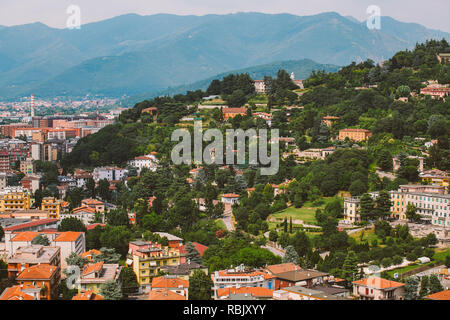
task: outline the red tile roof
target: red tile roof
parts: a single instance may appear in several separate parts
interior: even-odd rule
[[[159,290],[161,289],[156,289],[158,290],[151,290],[149,294],[149,300],[186,300],[186,297],[169,290],[165,289]]]
[[[92,208],[85,205],[78,207],[73,209],[73,213],[83,212],[92,213],[94,214],[96,211],[96,210]]]
[[[35,221],[34,221],[18,225],[7,227],[4,228],[4,231],[15,231],[36,226],[48,224],[57,222],[59,220],[57,219],[43,219]]]
[[[93,229],[97,227],[97,226],[104,227],[105,225],[106,224],[98,223],[93,223],[95,224],[91,224],[87,226],[86,227],[86,228],[88,231]]]
[[[227,296],[231,294],[248,294],[254,296],[252,297],[265,298],[272,298],[273,296],[273,290],[261,287],[242,287],[238,288],[233,287],[229,288],[217,289],[217,295],[218,297]]]
[[[90,264],[86,265],[84,269],[82,274],[83,276],[94,272],[100,272],[103,267],[104,262],[102,261],[100,261],[100,262],[92,264]]]
[[[72,242],[77,240],[79,236],[83,233],[82,232],[78,232],[68,231],[66,232],[62,232],[56,237],[54,241],[57,242]]]
[[[104,300],[104,298],[90,290],[88,290],[88,291],[80,293],[76,295],[71,299],[73,300]]]
[[[241,114],[246,114],[247,112],[247,108],[223,108],[222,111],[223,114],[231,113],[232,114],[236,113]]]
[[[152,288],[180,288],[180,286],[183,288],[188,288],[189,286],[189,282],[190,281],[179,278],[168,278],[164,276],[159,276],[161,277],[157,277],[153,278],[152,283]]]
[[[396,288],[404,286],[405,284],[403,283],[387,280],[383,278],[375,277],[368,277],[370,278],[366,278],[356,281],[354,281],[353,284],[376,288],[377,289],[383,289]]]
[[[443,291],[432,294],[425,296],[425,299],[434,300],[450,300],[450,290],[447,290]]]
[[[0,300],[34,300],[33,296],[23,292],[21,286],[19,285],[15,285],[17,286],[10,287],[5,289],[2,295],[0,296]]]
[[[89,205],[101,205],[105,204],[103,202],[96,199],[88,198],[89,199],[84,199],[83,198],[82,203]]]
[[[46,264],[39,264],[41,265],[36,265],[29,267],[25,269],[17,276],[17,280],[50,280],[56,272],[57,271],[57,267],[52,265]]]
[[[239,198],[239,195],[237,194],[225,194],[221,197],[228,198]]]
[[[293,263],[283,263],[285,264],[270,265],[265,268],[270,272],[270,273],[275,274],[286,272],[303,270],[302,269],[302,268],[298,266]]]
[[[38,234],[39,236],[39,232],[31,231],[26,231],[24,232],[20,232],[10,240],[13,242],[24,241],[32,241]]]
[[[84,252],[80,255],[80,256],[84,258],[89,258],[87,259],[92,260],[93,256],[95,255],[99,255],[102,253],[99,250],[95,249],[91,249],[91,250]]]
[[[370,133],[370,131],[365,129],[349,128],[345,129],[341,129],[340,132],[361,132]]]
[[[275,276],[262,272],[258,271],[244,272],[234,273],[236,272],[230,272],[229,274],[228,270],[220,270],[218,272],[221,277],[235,277],[239,276],[246,277],[263,276],[265,280],[269,279],[276,278]]]

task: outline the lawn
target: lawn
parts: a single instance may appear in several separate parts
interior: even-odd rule
[[[433,260],[438,261],[445,261],[445,257],[448,255],[450,255],[450,248],[446,248],[444,249],[435,249],[435,255],[433,256]]]
[[[450,248],[445,248],[447,249],[435,249],[435,255],[434,255],[432,260],[428,263],[422,264],[414,264],[406,266],[402,268],[391,270],[387,272],[392,277],[394,273],[398,273],[400,275],[408,271],[421,267],[428,265],[431,265],[438,261],[444,261],[446,256],[450,254]]]
[[[283,221],[285,217],[289,220],[291,218],[297,220],[301,220],[305,223],[310,224],[315,224],[317,223],[315,219],[315,212],[317,208],[310,208],[304,207],[300,208],[290,207],[289,208],[269,216],[269,218],[275,218],[281,221]]]
[[[387,270],[387,274],[392,277],[393,277],[395,273],[398,273],[399,276],[404,273],[409,271],[423,266],[428,264],[413,264],[400,268],[395,269],[388,271]],[[431,261],[430,265],[432,263]]]
[[[225,224],[222,219],[217,219],[215,222],[216,226],[220,228],[222,230],[226,231],[227,229]]]
[[[318,224],[315,218],[315,213],[317,209],[323,209],[326,205],[332,198],[322,198],[323,202],[320,206],[314,206],[310,201],[306,202],[302,208],[297,208],[293,207],[293,206],[269,216],[269,219],[274,218],[281,222],[286,218],[288,219],[292,217],[292,219],[297,220],[301,220],[305,223],[314,225]]]
[[[375,233],[374,228],[373,228],[369,230],[364,230],[354,233],[350,234],[350,237],[354,238],[358,243],[365,242],[363,241],[367,241],[370,243],[375,239],[379,240],[378,239],[377,235]],[[361,234],[364,233],[364,235],[362,241],[361,240]]]

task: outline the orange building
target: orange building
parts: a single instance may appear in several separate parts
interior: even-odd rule
[[[1,295],[0,293],[0,300],[3,301],[7,300],[11,301],[32,300],[40,300],[40,295],[41,289],[37,287],[30,285],[15,285],[17,286],[10,287],[5,289]]]
[[[91,249],[91,250],[84,252],[80,255],[80,256],[89,260],[89,261],[93,261],[95,256],[101,255],[101,251],[100,251],[96,249]]]
[[[343,129],[339,131],[339,140],[343,141],[347,138],[350,140],[359,142],[368,140],[372,135],[372,134],[369,130],[363,129]]]
[[[96,199],[89,198],[87,199],[83,199],[81,202],[82,207],[84,205],[93,209],[97,212],[102,213],[103,213],[105,209],[105,203]]]
[[[334,123],[335,122],[340,119],[338,118],[340,117],[334,116],[326,116],[322,118],[322,122],[326,124],[329,127],[331,127]]]
[[[61,266],[60,255],[60,247],[45,247],[41,245],[30,245],[32,246],[21,247],[16,250],[15,254],[8,259],[8,278],[15,278],[19,272],[25,269],[35,265],[42,264],[47,264],[55,266],[59,271]]]
[[[161,238],[165,238],[164,237],[168,239],[169,248],[180,248],[183,244],[183,239],[180,238],[171,234],[164,232],[155,232],[153,233],[158,234]]]
[[[236,117],[238,115],[244,116],[247,115],[247,108],[223,108],[222,111],[224,120],[228,120],[228,119]]]
[[[18,275],[16,279],[19,284],[25,286],[30,286],[37,287],[41,288],[40,297],[43,300],[52,300],[57,298],[58,292],[58,287],[60,280],[60,273],[58,268],[52,265],[46,264],[40,264],[25,269]]]
[[[450,95],[450,88],[443,88],[425,87],[427,88],[422,88],[420,91],[421,94],[425,95],[429,95],[433,97],[434,98],[444,98]]]
[[[152,290],[167,290],[177,294],[183,296],[187,299],[188,297],[189,281],[175,276],[161,276],[159,277],[154,277],[152,280]]]

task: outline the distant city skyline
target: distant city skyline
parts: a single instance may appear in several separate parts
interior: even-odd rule
[[[422,0],[342,0],[338,1],[332,0],[280,0],[276,1],[268,0],[230,0],[226,2],[215,0],[174,0],[163,2],[152,0],[47,0],[0,0],[0,25],[7,26],[18,25],[36,22],[41,22],[54,28],[65,28],[68,17],[66,10],[70,5],[78,5],[81,9],[81,20],[82,24],[108,19],[117,16],[130,13],[149,15],[160,13],[165,13],[185,15],[225,14],[241,12],[286,13],[302,16],[334,11],[344,16],[352,16],[359,20],[364,20],[369,16],[366,12],[367,6],[376,5],[381,8],[381,15],[388,16],[403,22],[412,22],[421,24],[428,28],[439,29],[450,33],[450,19],[447,18],[450,11],[450,0],[433,0],[427,1],[425,6]]]

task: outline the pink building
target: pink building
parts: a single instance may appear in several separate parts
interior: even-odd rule
[[[143,257],[149,254],[147,253],[143,253],[145,250],[145,252],[152,251],[153,249],[155,257],[162,249],[162,248],[161,244],[150,242],[152,241],[142,241],[138,240],[129,243],[129,254],[136,255],[140,257]]]
[[[353,294],[358,297],[362,300],[403,300],[403,296],[405,291],[405,284],[376,277],[370,277],[353,282]]]

